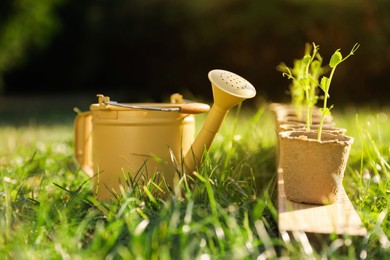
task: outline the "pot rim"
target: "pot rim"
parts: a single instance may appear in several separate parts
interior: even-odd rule
[[[291,128],[291,130],[283,130],[284,132],[287,131],[299,131],[297,130],[303,131],[301,130],[305,131],[306,124],[293,124],[283,123],[285,124],[280,124],[279,128]],[[346,130],[348,129],[344,128],[335,127],[334,124],[328,124],[324,123],[323,130],[324,131],[337,131],[339,130],[344,131],[348,131]],[[311,125],[311,127],[319,127],[319,125]],[[317,129],[312,129],[309,131],[317,131]]]
[[[334,134],[329,132],[323,131],[321,136],[321,140],[317,140],[318,131],[316,130],[308,130],[310,131],[304,130],[305,131],[299,130],[292,130],[288,131],[283,131],[278,133],[279,137],[283,139],[296,140],[298,141],[311,142],[323,144],[334,143],[338,143],[344,145],[350,145],[354,142],[354,138],[350,136],[344,135]]]

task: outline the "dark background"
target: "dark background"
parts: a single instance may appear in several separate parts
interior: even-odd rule
[[[345,56],[356,42],[362,44],[357,53],[338,68],[331,89],[331,101],[342,103],[370,103],[385,104],[389,103],[390,81],[390,0],[280,0],[270,1],[248,0],[198,0],[194,1],[180,0],[74,0],[3,0],[0,4],[0,64],[1,92],[3,97],[27,96],[31,97],[57,95],[93,95],[99,93],[115,93],[117,100],[129,102],[151,100],[160,101],[173,92],[181,91],[202,99],[209,99],[211,95],[210,83],[207,78],[208,71],[215,68],[230,70],[248,79],[256,88],[259,95],[271,101],[288,101],[288,82],[275,68],[282,60],[292,67],[293,59],[302,57],[306,41],[320,44],[320,52],[327,63],[332,53],[339,47]]]

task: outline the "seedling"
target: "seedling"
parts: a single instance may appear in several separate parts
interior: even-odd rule
[[[318,131],[318,140],[321,140],[322,127],[323,127],[324,120],[327,115],[330,115],[330,111],[333,107],[333,105],[328,108],[327,105],[327,101],[329,97],[330,97],[329,92],[330,85],[334,75],[334,73],[338,65],[354,54],[358,48],[359,48],[360,44],[356,43],[353,47],[349,54],[345,57],[343,59],[340,49],[336,50],[334,54],[331,57],[329,64],[331,70],[329,78],[325,76],[321,77],[320,87],[324,92],[324,99],[323,106],[320,110],[322,114],[320,124]]]
[[[311,45],[306,42],[305,53],[302,59],[296,60],[295,59],[293,68],[289,68],[283,62],[276,68],[283,73],[281,74],[292,80],[290,87],[291,97],[292,97],[291,102],[296,108],[297,117],[302,119],[302,110],[304,103],[306,106],[306,129],[310,130],[312,118],[312,109],[317,102],[318,99],[317,92],[319,77],[327,71],[326,67],[322,67],[322,58],[318,52],[319,46],[314,43]]]
[[[306,105],[306,130],[310,130],[312,119],[312,109],[318,100],[317,90],[319,86],[324,93],[324,98],[323,106],[320,110],[321,114],[320,124],[318,130],[318,140],[321,140],[322,129],[326,116],[330,115],[330,111],[334,106],[327,107],[328,98],[330,97],[329,92],[330,85],[332,80],[337,66],[356,52],[360,45],[356,43],[348,55],[343,58],[339,48],[332,56],[329,63],[329,67],[322,67],[322,58],[318,51],[320,47],[313,42],[313,51],[307,46],[311,45],[306,44],[305,54],[302,59],[294,61],[294,67],[292,68],[287,67],[283,62],[277,68],[283,75],[292,80],[292,83],[290,87],[292,98],[292,103],[298,106]],[[330,67],[330,77],[323,76],[319,82],[320,76],[328,72]],[[302,118],[302,111],[296,115]]]

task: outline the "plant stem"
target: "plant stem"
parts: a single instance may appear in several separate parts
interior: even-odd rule
[[[323,105],[322,114],[319,127],[318,130],[318,141],[321,141],[322,130],[324,121],[325,120],[327,105],[327,101],[329,94],[328,95],[329,91],[330,85],[337,65],[333,67],[330,74],[329,79],[327,82],[326,90],[325,92]]]
[[[312,115],[311,114],[311,110],[312,102],[310,92],[311,94],[311,85],[309,80],[307,83],[307,86],[305,87],[306,103],[307,107],[306,112],[307,113],[306,118],[306,130],[310,130],[311,120]],[[318,46],[316,46],[313,42],[313,47],[314,47],[312,55],[310,59],[310,60],[306,66],[305,71],[305,78],[307,79],[311,78],[309,76],[309,68],[311,64],[314,60],[318,50]]]
[[[325,117],[328,113],[329,111],[327,107],[327,100],[330,86],[334,73],[338,65],[347,59],[355,53],[358,48],[359,48],[360,44],[356,43],[353,47],[349,54],[345,57],[333,64],[335,62],[329,64],[332,68],[329,78],[326,82],[326,85],[323,90],[324,90],[325,94],[324,98],[324,102],[322,110],[322,115],[319,128],[318,131],[318,140],[320,141],[321,139],[322,129]],[[339,51],[337,50],[334,55]],[[340,57],[342,57],[341,55],[340,53]]]
[[[319,127],[318,130],[318,138],[317,136],[318,141],[321,141],[321,137],[322,133],[323,124],[325,117],[325,113],[322,113],[322,114]],[[325,104],[325,101],[324,102]]]
[[[309,96],[308,90],[307,89],[306,98],[307,99],[306,106],[307,104],[306,113],[306,130],[310,130],[311,122],[311,112],[310,101],[308,100]]]

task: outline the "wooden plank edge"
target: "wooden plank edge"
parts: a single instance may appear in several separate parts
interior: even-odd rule
[[[278,186],[278,210],[279,214],[278,219],[278,227],[280,233],[287,232],[304,231],[302,232],[317,234],[332,234],[356,236],[365,236],[368,232],[363,226],[362,222],[359,216],[348,197],[344,189],[344,188],[340,190],[337,201],[335,203],[328,205],[315,205],[293,202],[287,199],[284,190],[284,186],[283,173],[278,169],[277,188]]]

